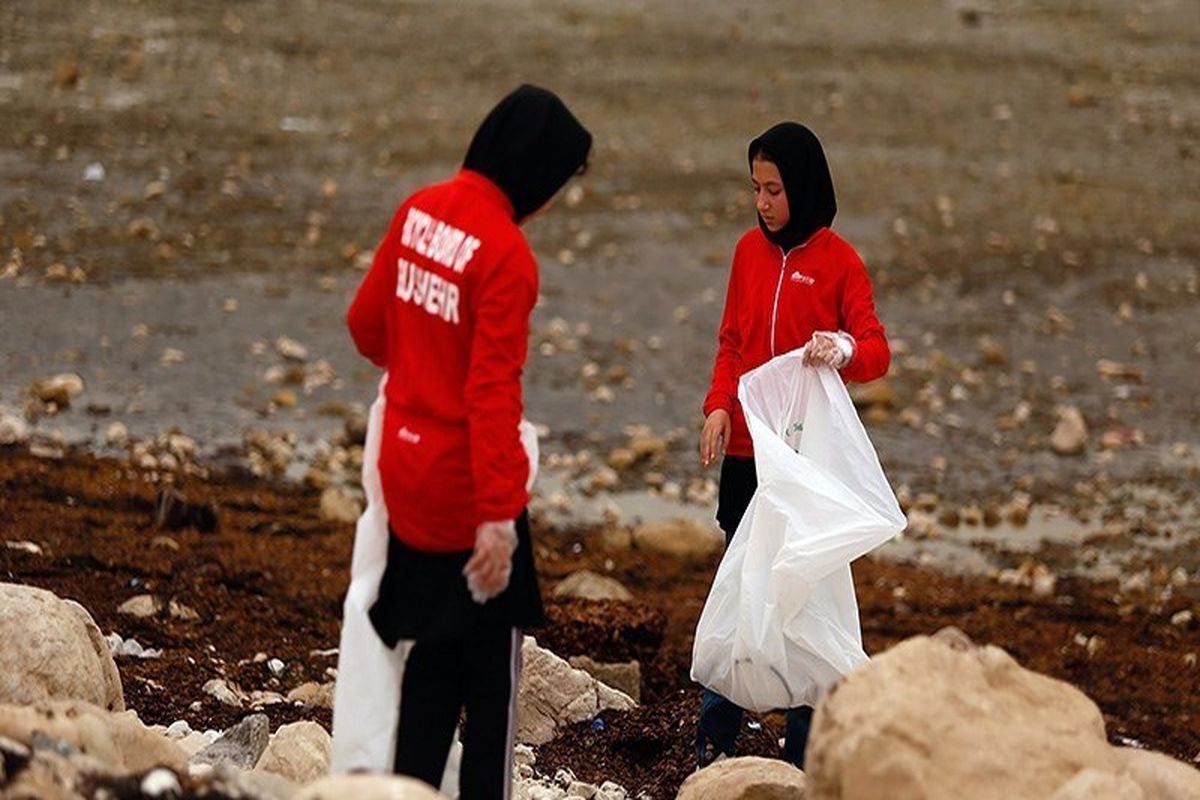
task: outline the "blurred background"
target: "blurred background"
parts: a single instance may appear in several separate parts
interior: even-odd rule
[[[926,531],[1009,513],[1006,503],[1055,505],[1090,525],[1162,515],[1170,532],[1195,534],[1200,348],[1196,263],[1200,254],[1200,12],[1194,2],[1033,2],[679,3],[537,0],[522,2],[82,2],[69,4],[14,0],[0,10],[0,404],[50,450],[69,442],[116,453],[168,432],[187,434],[200,453],[238,459],[271,438],[292,448],[255,471],[297,477],[324,458],[373,395],[377,372],[353,353],[342,316],[396,205],[415,187],[452,175],[477,124],[496,99],[524,80],[555,89],[596,136],[591,168],[550,212],[526,226],[543,272],[527,371],[527,408],[566,487],[632,489],[692,501],[707,518],[714,486],[693,455],[733,244],[755,222],[744,151],[748,139],[779,119],[798,119],[817,131],[828,151],[840,203],[835,228],[864,255],[896,354],[890,377],[857,397],[882,460],[905,502],[934,493]],[[656,437],[654,469],[597,471],[631,434]],[[63,373],[80,378],[69,410],[40,382]]]

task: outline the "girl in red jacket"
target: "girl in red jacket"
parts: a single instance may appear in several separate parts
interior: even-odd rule
[[[509,797],[522,629],[542,622],[542,611],[525,511],[530,466],[518,432],[523,410],[521,380],[538,281],[535,259],[518,225],[538,212],[586,163],[592,138],[554,93],[524,85],[502,100],[489,114],[473,138],[461,170],[451,180],[419,190],[402,203],[348,312],[349,329],[361,354],[388,371],[379,471],[390,529],[388,562],[369,618],[388,647],[407,641],[394,769],[438,787],[461,710],[466,709],[460,784],[462,800]]]
[[[837,210],[834,189],[823,148],[814,133],[798,123],[783,121],[750,142],[748,154],[759,225],[742,236],[735,249],[710,390],[704,401],[705,422],[700,440],[701,462],[707,467],[722,453],[717,519],[729,543],[757,487],[753,447],[737,392],[739,377],[776,356],[806,345],[805,365],[839,370],[844,380],[869,381],[886,374],[891,357],[884,329],[876,315],[870,280],[858,253],[830,228]],[[703,766],[721,753],[733,755],[743,710],[714,692],[704,691],[697,733],[697,756]],[[813,710],[802,706],[787,712],[785,757],[801,768]]]

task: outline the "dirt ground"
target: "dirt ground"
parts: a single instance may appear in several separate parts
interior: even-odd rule
[[[1198,294],[1200,186],[1200,90],[1194,63],[1200,32],[1193,3],[866,2],[849,15],[837,6],[695,2],[683,13],[634,3],[581,0],[303,4],[89,3],[66,15],[57,3],[17,0],[0,8],[0,251],[1,403],[22,408],[30,381],[67,369],[87,380],[87,409],[40,420],[41,432],[100,447],[112,418],[143,438],[177,424],[212,452],[254,426],[296,431],[318,441],[339,424],[320,408],[370,400],[377,375],[354,354],[341,322],[346,304],[397,201],[418,185],[452,173],[478,120],[494,100],[522,79],[558,89],[596,135],[593,162],[576,195],[527,227],[543,272],[527,379],[529,417],[549,428],[548,448],[604,450],[632,423],[694,432],[708,375],[733,242],[754,221],[743,156],[748,138],[783,117],[807,121],[826,143],[839,195],[838,230],[864,254],[895,350],[892,407],[871,418],[872,435],[894,482],[966,503],[1032,486],[1035,494],[1062,496],[1097,478],[1186,492],[1200,441]],[[280,334],[300,340],[336,377],[284,403],[265,379]],[[1056,458],[1046,445],[1059,404],[1079,407],[1094,435],[1083,458]],[[689,432],[667,469],[684,478],[698,473]],[[1102,358],[1131,369],[1103,372]]]
[[[202,691],[207,680],[224,677],[246,691],[286,692],[305,681],[326,682],[336,662],[341,599],[347,583],[353,528],[319,521],[317,492],[237,477],[189,479],[177,487],[193,505],[217,504],[217,530],[165,529],[154,524],[158,485],[121,463],[78,454],[51,461],[0,447],[0,527],[8,543],[33,542],[41,552],[7,544],[0,549],[0,579],[39,586],[83,603],[103,630],[163,651],[161,659],[118,659],[127,703],[146,723],[168,725],[183,718],[196,730],[227,728],[250,711],[222,704]],[[977,641],[1000,645],[1026,666],[1076,684],[1100,705],[1111,741],[1154,748],[1189,762],[1200,755],[1195,729],[1200,718],[1200,627],[1170,622],[1178,611],[1200,612],[1200,599],[1193,590],[1162,596],[1170,576],[1161,574],[1143,591],[1122,592],[1114,585],[1067,579],[1048,597],[983,578],[958,577],[867,558],[854,565],[867,652],[876,653],[905,638],[956,625]],[[537,768],[550,775],[564,766],[586,781],[612,780],[655,797],[668,798],[691,770],[698,689],[688,678],[691,638],[717,561],[689,564],[635,550],[609,550],[595,531],[553,532],[534,527],[544,595],[564,576],[583,568],[612,575],[634,592],[635,603],[548,600],[549,625],[534,635],[563,657],[583,653],[599,660],[639,659],[643,666],[643,705],[634,711],[578,724],[538,752]],[[194,622],[161,616],[140,620],[117,612],[119,604],[143,592],[184,604],[200,615]],[[779,755],[780,716],[750,717],[742,741],[745,753]],[[262,707],[274,727],[299,718],[331,724],[328,711],[285,702]],[[259,654],[285,663],[278,678]]]
[[[639,596],[634,608],[551,603],[554,624],[538,635],[553,646],[643,659],[648,706],[544,747],[540,762],[668,795],[688,769],[695,690],[686,680],[690,635],[714,569],[597,550],[580,500],[597,466],[641,424],[670,444],[654,462],[618,475],[621,494],[594,498],[624,525],[637,521],[643,499],[708,520],[712,503],[693,450],[734,241],[754,220],[743,149],[751,136],[784,117],[807,122],[825,142],[839,196],[836,229],[864,255],[895,354],[886,386],[862,416],[894,488],[928,509],[924,526],[855,568],[869,650],[949,624],[1009,649],[1024,664],[1076,683],[1100,703],[1114,741],[1135,740],[1190,761],[1197,753],[1197,624],[1171,625],[1171,615],[1195,606],[1200,577],[1200,150],[1200,22],[1193,0],[1054,2],[1035,0],[869,0],[854,5],[697,1],[675,6],[628,0],[533,0],[156,3],[9,1],[0,10],[0,412],[25,418],[39,453],[73,446],[63,461],[0,447],[0,539],[38,543],[44,554],[0,547],[0,578],[42,585],[83,602],[104,628],[166,651],[162,659],[120,663],[128,700],[146,721],[223,727],[244,714],[202,694],[205,681],[224,676],[250,692],[328,679],[352,532],[319,522],[312,490],[246,475],[250,429],[290,442],[279,472],[295,480],[338,449],[344,422],[373,397],[378,374],[353,352],[342,316],[395,204],[414,188],[452,174],[477,123],[495,100],[522,80],[557,89],[596,136],[591,169],[554,209],[526,227],[542,272],[525,381],[527,416],[544,426],[539,562],[548,585],[580,566],[610,570]],[[232,466],[226,477],[185,479],[186,495],[219,506],[219,531],[154,530],[151,521],[159,486],[128,464],[137,442],[180,430],[196,441],[201,464]],[[119,602],[146,591],[190,605],[199,622],[117,616]],[[66,410],[33,400],[31,383],[62,371],[79,374],[86,389]],[[1079,455],[1056,454],[1051,435],[1064,409],[1077,408],[1089,432]],[[993,580],[996,571],[1026,566],[1059,577],[1051,597]],[[1013,503],[1033,505],[1028,526],[970,522]],[[267,708],[273,724],[328,713],[284,704]],[[747,748],[769,753],[778,719],[747,735]],[[283,356],[282,336],[305,345],[304,358]],[[113,423],[127,427],[130,444],[109,443]],[[286,663],[275,678],[258,654]]]

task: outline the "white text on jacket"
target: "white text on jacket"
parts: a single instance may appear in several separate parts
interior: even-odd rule
[[[459,320],[458,306],[459,298],[459,286],[427,270],[423,269],[400,257],[397,261],[397,277],[396,296],[402,300],[423,308],[427,312],[453,324],[458,324]]]
[[[402,229],[401,241],[403,246],[411,249],[419,254],[453,270],[458,273],[462,274],[480,245],[480,240],[415,208],[410,207]]]

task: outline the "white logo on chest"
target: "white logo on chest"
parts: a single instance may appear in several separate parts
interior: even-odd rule
[[[815,284],[815,279],[808,275],[795,270],[790,276],[790,280],[795,283],[805,284],[810,286]]]

